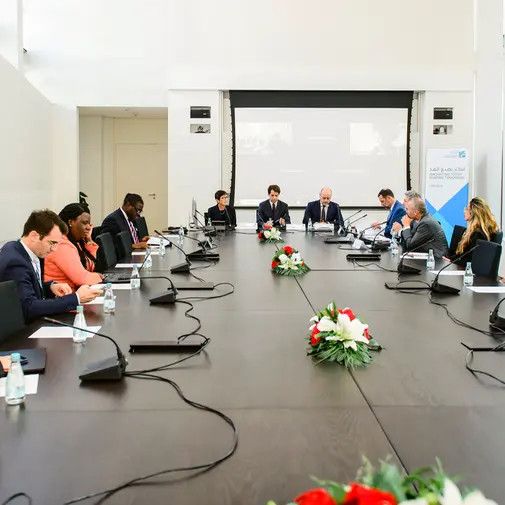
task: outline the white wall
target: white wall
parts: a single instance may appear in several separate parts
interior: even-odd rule
[[[309,4],[304,0],[258,0],[254,1],[218,0],[211,2],[200,0],[171,1],[168,22],[169,43],[168,62],[170,87],[180,89],[396,89],[421,90],[471,90],[473,85],[473,0],[327,0],[314,0]]]
[[[23,71],[23,17],[22,0],[2,0],[0,3],[0,55],[2,56],[17,69]]]
[[[221,93],[217,91],[181,91],[168,92],[168,179],[169,183],[168,202],[168,223],[173,224],[187,224],[190,211],[192,197],[197,198],[198,208],[203,213],[209,206],[215,205],[214,192],[221,187],[221,148],[222,108]],[[211,121],[195,120],[189,120],[191,106],[211,106]],[[198,123],[203,122],[211,124],[211,134],[190,134],[190,122]]]
[[[52,107],[48,100],[43,96],[13,67],[0,56],[0,81],[1,85],[0,100],[1,119],[0,124],[0,196],[6,217],[0,228],[0,241],[21,236],[23,223],[33,209],[51,207],[52,203]]]
[[[108,118],[99,116],[80,116],[79,118],[79,189],[88,195],[88,200],[95,223],[100,223],[105,216],[118,207],[124,195],[117,195],[116,188],[116,151],[118,144],[131,143],[167,144],[167,119]],[[132,192],[136,191],[133,186]]]
[[[52,102],[83,106],[166,106],[166,66],[168,1],[164,0],[85,0],[24,0],[24,44],[28,52],[26,56],[26,75]]]

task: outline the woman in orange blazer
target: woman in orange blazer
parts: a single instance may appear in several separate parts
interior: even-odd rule
[[[68,204],[58,215],[68,225],[68,234],[62,239],[57,248],[44,260],[44,279],[56,281],[60,283],[66,283],[74,290],[83,285],[94,285],[102,282],[102,275],[94,272],[98,245],[92,241],[91,236],[92,227],[90,214],[88,209],[76,203]]]

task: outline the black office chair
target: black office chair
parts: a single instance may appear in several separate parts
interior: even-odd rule
[[[92,232],[92,240],[96,242],[96,237],[98,237],[101,233],[101,226],[94,226]]]
[[[16,283],[13,281],[0,282],[0,319],[2,322],[0,325],[0,343],[22,329],[25,325],[24,318],[18,293]]]
[[[462,237],[466,230],[466,227],[459,225],[455,225],[451,239],[451,240],[449,248],[449,257],[452,257],[456,255],[456,251],[459,243]]]
[[[95,241],[99,247],[97,253],[97,262],[95,270],[102,273],[109,269],[114,267],[118,263],[114,242],[110,233],[106,232],[97,236]]]
[[[497,244],[502,245],[503,239],[503,231],[501,231],[494,233],[491,237],[491,241]]]
[[[138,232],[138,236],[139,240],[147,236],[149,236],[147,224],[145,218],[146,217],[138,217],[136,220],[136,224]]]
[[[477,243],[478,246],[473,253],[472,262],[472,267],[473,273],[477,276],[485,277],[493,280],[497,280],[502,250],[502,246],[494,242],[482,240],[478,240]]]
[[[131,235],[129,231],[123,231],[118,234],[116,238],[116,243],[117,255],[119,259],[123,259],[130,256],[132,252],[132,243],[133,243]]]

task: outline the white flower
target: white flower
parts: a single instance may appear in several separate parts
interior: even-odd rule
[[[441,505],[498,505],[495,501],[486,499],[480,491],[475,491],[467,495],[465,499],[463,499],[456,485],[447,478],[444,483],[444,490],[443,497],[440,498]]]
[[[263,233],[265,238],[267,239],[271,238],[271,234],[272,235],[270,230],[264,230],[264,232]]]
[[[334,302],[332,302],[327,306],[327,310],[332,311],[336,313],[337,310]]]
[[[296,264],[301,264],[302,262],[302,258],[300,253],[298,252],[296,253],[294,253],[291,257],[292,261]]]
[[[315,323],[319,322],[319,317],[320,316],[316,315],[314,316],[308,320],[310,321],[308,322],[315,322]]]
[[[430,505],[428,501],[426,499],[422,498],[417,498],[419,499],[410,500],[401,502],[399,505]]]
[[[337,323],[333,322],[329,317],[325,316],[323,316],[323,317],[319,322],[317,326],[320,332],[330,332],[337,333],[338,328]]]
[[[286,264],[288,260],[288,256],[285,254],[281,254],[278,258],[280,262],[282,265]]]
[[[353,340],[359,342],[368,343],[368,339],[363,335],[364,331],[368,328],[368,325],[364,324],[358,319],[356,317],[352,322],[347,314],[339,314],[337,324],[337,334],[343,336],[345,340]]]

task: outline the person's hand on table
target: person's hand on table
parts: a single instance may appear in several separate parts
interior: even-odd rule
[[[371,227],[375,229],[379,229],[381,227],[381,223],[379,222],[376,222],[372,223]]]
[[[401,224],[397,222],[394,222],[392,226],[392,231],[395,232],[401,232],[403,228]]]
[[[281,226],[285,226],[285,222],[286,223],[284,219],[282,217],[281,219],[280,217],[279,222]]]
[[[51,284],[50,289],[53,294],[57,297],[60,297],[68,295],[72,293],[72,290],[68,284],[64,283],[58,283],[54,282],[56,283]]]
[[[413,220],[407,215],[406,215],[402,217],[402,223],[404,227],[410,227],[411,224]]]
[[[142,242],[147,242],[150,238],[150,236],[146,236],[142,238],[141,241]]]
[[[103,291],[94,289],[87,285],[83,285],[77,290],[77,294],[79,298],[81,304],[90,302],[91,301],[102,294],[103,294]]]
[[[132,247],[134,249],[147,249],[147,242],[140,242],[136,244],[133,244]]]

